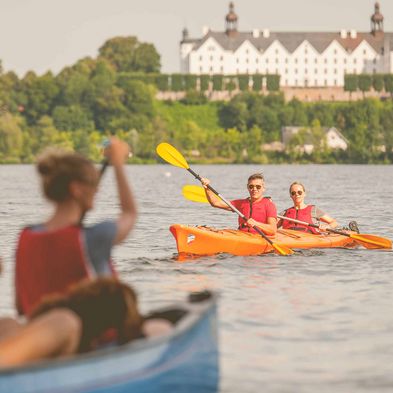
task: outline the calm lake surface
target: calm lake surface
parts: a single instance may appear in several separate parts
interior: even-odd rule
[[[185,297],[187,291],[209,288],[220,292],[219,316],[221,392],[393,392],[393,255],[392,251],[350,250],[311,250],[288,257],[269,255],[254,257],[238,257],[224,255],[177,262],[175,241],[167,228],[173,223],[196,224],[220,227],[235,227],[237,218],[234,214],[184,200],[180,192],[183,185],[197,183],[187,171],[167,165],[127,167],[127,174],[135,192],[139,208],[139,218],[137,226],[126,242],[115,249],[114,260],[121,277],[137,289],[143,312]],[[288,185],[295,180],[303,182],[308,190],[308,202],[317,205],[344,225],[355,218],[362,233],[373,233],[393,239],[393,166],[258,166],[254,165],[216,166],[193,166],[196,172],[211,179],[213,186],[229,199],[246,196],[246,179],[250,173],[263,171],[267,184],[266,195],[271,195],[279,210],[289,207]],[[41,197],[37,178],[33,166],[0,166],[0,218],[1,222],[0,253],[5,261],[5,270],[0,280],[0,315],[13,315],[13,255],[18,232],[23,225],[42,221],[52,208]],[[104,176],[94,210],[87,217],[87,224],[116,216],[118,206],[113,174],[110,168]]]

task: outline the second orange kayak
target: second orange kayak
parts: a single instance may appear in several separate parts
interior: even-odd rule
[[[272,246],[258,234],[253,234],[237,230],[227,229],[218,229],[202,226],[191,226],[175,224],[170,227],[171,234],[175,237],[179,254],[212,255],[219,253],[229,253],[235,255],[257,255],[272,252],[273,250]],[[290,248],[298,249],[321,248],[352,248],[357,245],[355,241],[349,237],[337,234],[324,234],[318,235],[292,230],[282,230],[280,229],[274,238],[272,236],[271,240],[278,245],[284,245]]]

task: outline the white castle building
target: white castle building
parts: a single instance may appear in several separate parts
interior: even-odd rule
[[[344,86],[344,74],[379,73],[393,73],[393,33],[384,32],[383,25],[383,16],[380,12],[380,4],[375,2],[375,11],[371,18],[371,32],[360,32],[344,29],[339,32],[273,32],[268,29],[255,29],[249,32],[238,32],[238,17],[234,10],[234,5],[231,1],[225,20],[225,32],[219,32],[204,28],[203,37],[198,39],[190,38],[187,29],[183,29],[183,36],[180,46],[181,72],[195,74],[221,74],[225,75],[244,74],[279,74],[281,86],[304,87]]]

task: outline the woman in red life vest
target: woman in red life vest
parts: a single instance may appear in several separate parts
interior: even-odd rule
[[[327,227],[334,228],[337,226],[337,221],[318,208],[314,205],[308,205],[304,202],[306,194],[306,191],[304,185],[298,182],[293,182],[288,190],[293,201],[293,206],[280,213],[279,215],[314,224],[319,223],[322,231]],[[278,227],[282,226],[285,229],[293,229],[303,231],[307,231],[311,233],[317,234],[319,233],[318,229],[308,226],[284,220],[279,220]]]
[[[128,156],[129,150],[127,144],[113,137],[109,146],[105,151],[105,155],[114,169],[121,210],[117,219],[104,221],[88,227],[83,227],[80,222],[85,213],[93,208],[93,200],[98,188],[99,172],[91,162],[79,154],[62,151],[49,151],[39,158],[37,168],[42,180],[42,186],[45,197],[54,204],[54,213],[43,223],[30,226],[21,231],[16,252],[15,282],[17,307],[20,314],[30,314],[35,305],[39,303],[43,296],[54,293],[64,293],[69,286],[85,278],[93,278],[99,276],[112,275],[114,272],[110,262],[111,248],[124,240],[134,225],[136,217],[136,209],[134,199],[125,175],[123,165]]]
[[[275,235],[277,229],[276,220],[277,212],[275,204],[270,200],[272,199],[263,196],[265,189],[265,184],[263,175],[259,173],[249,176],[247,184],[247,189],[249,193],[249,197],[242,199],[238,199],[230,202],[249,219],[246,221],[239,217],[238,222],[240,230],[255,233],[257,232],[251,227],[255,226],[259,227],[266,235]],[[210,183],[209,179],[202,178],[201,182],[204,187],[208,201],[214,207],[232,211],[224,202],[206,187]]]

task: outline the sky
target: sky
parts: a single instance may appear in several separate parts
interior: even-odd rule
[[[161,56],[162,72],[178,72],[180,68],[179,53],[179,45],[183,28],[187,27],[192,38],[201,38],[203,26],[207,26],[216,31],[223,31],[225,15],[228,11],[229,0],[0,0],[0,58],[5,71],[13,71],[22,76],[31,69],[40,75],[50,70],[56,74],[65,66],[74,64],[78,60],[87,56],[96,57],[99,48],[107,39],[117,36],[137,36],[140,41],[153,43]],[[238,15],[238,30],[243,31],[250,31],[255,28],[263,29],[267,28],[273,31],[339,31],[343,29],[362,31],[370,31],[370,17],[374,10],[374,0],[235,0],[235,11]],[[382,14],[385,16],[385,31],[393,32],[393,0],[380,0]]]

